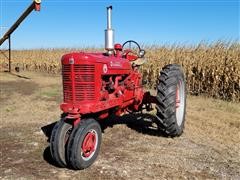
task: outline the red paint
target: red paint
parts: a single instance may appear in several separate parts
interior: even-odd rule
[[[84,157],[88,157],[95,151],[96,141],[96,136],[94,132],[88,132],[83,141],[82,146],[82,152]]]
[[[109,115],[109,113],[108,112],[104,112],[99,115],[99,119],[104,119],[108,117]]]
[[[124,49],[123,56],[123,57],[130,61],[134,61],[138,59],[138,56],[134,54],[132,50],[128,49],[126,49],[125,51]]]
[[[177,85],[176,92],[176,108],[179,108],[180,104],[180,100],[179,89],[179,85]]]
[[[41,7],[40,3],[36,3],[35,1],[35,11],[40,11]]]
[[[80,117],[76,117],[75,119],[74,117],[73,126],[75,127],[79,124],[81,120]]]
[[[108,56],[103,53],[94,53],[74,52],[64,55],[61,60],[62,64],[63,88],[64,101],[60,106],[62,111],[68,114],[66,118],[74,120],[74,124],[79,124],[81,115],[92,114],[100,119],[104,119],[109,115],[110,111],[119,115],[123,113],[127,110],[134,111],[138,111],[144,103],[149,103],[154,101],[153,98],[146,98],[146,96],[142,86],[142,76],[138,70],[138,67],[132,67],[129,56],[122,55],[127,52],[122,52],[120,44],[116,44],[115,47],[118,54],[115,52],[113,56]]]
[[[122,51],[122,45],[117,43],[117,44],[114,45],[114,49],[118,51]]]

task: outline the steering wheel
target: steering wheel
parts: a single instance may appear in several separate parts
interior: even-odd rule
[[[122,47],[123,51],[125,54],[127,59],[134,61],[135,60],[139,58],[140,58],[144,57],[145,53],[145,51],[144,50],[140,48],[140,46],[137,42],[132,40],[130,40],[126,41],[125,43],[123,43]],[[128,44],[128,48],[124,48],[126,49],[123,48],[127,46]],[[133,43],[133,47],[132,45]]]

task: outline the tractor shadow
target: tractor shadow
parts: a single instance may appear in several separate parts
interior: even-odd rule
[[[115,125],[124,124],[131,129],[143,134],[145,134],[153,136],[165,136],[163,130],[162,132],[160,127],[159,129],[159,124],[157,119],[154,115],[146,113],[140,113],[136,114],[127,114],[120,117],[116,116],[112,116],[100,121],[99,122],[102,129],[103,134],[104,132],[104,130]],[[52,131],[57,121],[50,124],[46,125],[42,127],[41,128],[42,131],[47,138],[47,142],[50,142],[50,139]]]
[[[127,114],[120,117],[114,116],[100,122],[101,128],[102,128],[102,132],[109,127],[113,127],[114,125],[123,124],[124,124],[131,129],[143,134],[154,136],[158,136],[165,137],[165,135],[163,131],[159,128],[159,124],[157,119],[154,115],[146,113],[145,114],[139,113],[137,114]]]
[[[45,148],[43,152],[43,156],[42,154],[44,160],[49,164],[51,165],[59,168],[59,167],[55,162],[52,157],[50,150],[50,145],[49,145],[46,147]],[[41,127],[41,129],[44,134],[47,138],[47,141],[49,144],[50,140],[51,134],[54,127],[57,122],[58,121],[54,122],[45,126]]]

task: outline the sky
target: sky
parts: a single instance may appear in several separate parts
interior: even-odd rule
[[[159,45],[176,43],[179,44],[196,44],[203,41],[208,42],[213,42],[219,40],[240,40],[240,0],[143,0],[114,0],[110,1],[104,0],[42,0],[41,8],[40,12],[32,12],[11,36],[12,44],[13,49],[57,48],[99,47],[104,46],[104,29],[106,29],[106,6],[113,5],[113,20],[112,24],[115,31],[115,42],[123,43],[127,40],[131,39],[143,44],[155,44]],[[0,0],[0,36],[2,36],[21,14],[30,4],[32,0]],[[1,48],[7,47],[7,41]]]

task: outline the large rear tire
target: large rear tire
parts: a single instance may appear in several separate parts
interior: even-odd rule
[[[99,153],[100,149],[101,139],[102,139],[101,128],[99,124],[96,120],[90,118],[88,119],[82,119],[78,126],[74,128],[72,133],[69,139],[69,143],[67,149],[67,156],[69,165],[74,169],[78,170],[87,168],[88,167],[93,164],[97,157]]]
[[[51,137],[50,140],[50,151],[53,159],[59,167],[65,167],[67,166],[66,159],[66,149],[69,137],[71,133],[72,129],[72,125],[64,121],[64,119],[61,119],[61,120],[57,122],[52,131]]]
[[[159,124],[159,128],[168,136],[174,137],[179,136],[183,133],[185,121],[186,103],[186,85],[185,81],[184,74],[180,66],[175,64],[166,65],[162,70],[158,79],[157,90],[157,97],[156,95],[157,102],[156,106],[157,112],[157,117]]]

